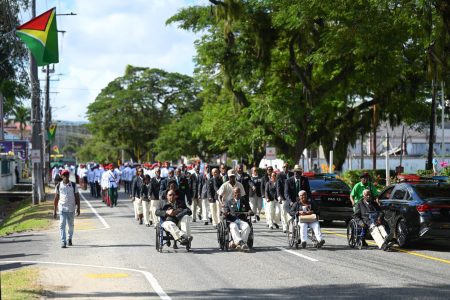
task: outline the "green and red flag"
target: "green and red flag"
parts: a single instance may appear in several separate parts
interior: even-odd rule
[[[57,127],[57,124],[51,124],[49,127],[47,132],[48,138],[49,141],[53,141],[54,140]]]
[[[58,36],[56,20],[56,8],[52,8],[22,25],[16,28],[16,35],[21,38],[23,42],[27,45],[36,61],[38,66],[44,66],[53,63],[59,63],[58,42]]]

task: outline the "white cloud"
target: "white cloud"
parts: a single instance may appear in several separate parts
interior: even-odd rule
[[[126,65],[131,65],[164,69],[168,71],[192,74],[194,66],[192,59],[195,54],[194,44],[195,34],[178,29],[175,25],[166,26],[165,21],[183,7],[194,4],[198,5],[207,4],[208,0],[133,0],[129,1],[117,0],[79,0],[75,1],[51,0],[45,2],[46,7],[38,7],[38,14],[54,6],[57,6],[57,13],[75,12],[77,16],[58,16],[58,29],[67,31],[64,36],[60,36],[60,63],[56,65],[56,73],[62,73],[58,82],[51,82],[52,90],[58,94],[51,94],[52,104],[55,108],[53,114],[54,119],[75,121],[80,120],[86,120],[85,116],[87,105],[93,101],[102,88],[115,78],[123,75]]]

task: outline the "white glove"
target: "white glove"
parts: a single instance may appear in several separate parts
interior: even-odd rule
[[[281,196],[278,196],[278,201],[281,201],[282,200]]]

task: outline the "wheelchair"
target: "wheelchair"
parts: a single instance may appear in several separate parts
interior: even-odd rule
[[[291,248],[295,247],[297,250],[302,241],[301,240],[300,226],[298,223],[298,216],[297,216],[293,218],[291,218],[288,222],[288,228],[287,232],[288,246]],[[319,243],[312,229],[308,227],[308,240],[312,241],[313,247],[317,247]]]
[[[233,240],[229,229],[230,222],[228,221],[221,214],[221,220],[217,226],[217,238],[219,245],[220,250],[225,251],[229,251],[229,246],[231,241]],[[252,222],[251,221],[251,217],[247,215],[247,220],[244,221],[249,224],[250,228],[250,233],[248,237],[247,244],[250,250],[253,249],[254,238]]]
[[[158,252],[162,253],[163,249],[163,248],[166,244],[168,248],[171,246],[172,242],[174,243],[174,249],[177,249],[177,243],[170,232],[166,231],[162,226],[163,221],[160,217],[160,221],[156,227],[156,240],[155,247]],[[185,246],[187,252],[191,252],[191,241],[189,241]]]

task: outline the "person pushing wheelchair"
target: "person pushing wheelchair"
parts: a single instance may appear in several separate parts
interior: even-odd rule
[[[245,197],[241,197],[241,191],[239,187],[233,187],[233,199],[226,201],[223,211],[224,218],[229,222],[229,229],[234,243],[239,250],[248,251],[249,249],[247,242],[249,235],[251,231],[251,228],[248,222],[248,216],[252,216],[254,214],[250,207],[249,200]]]

